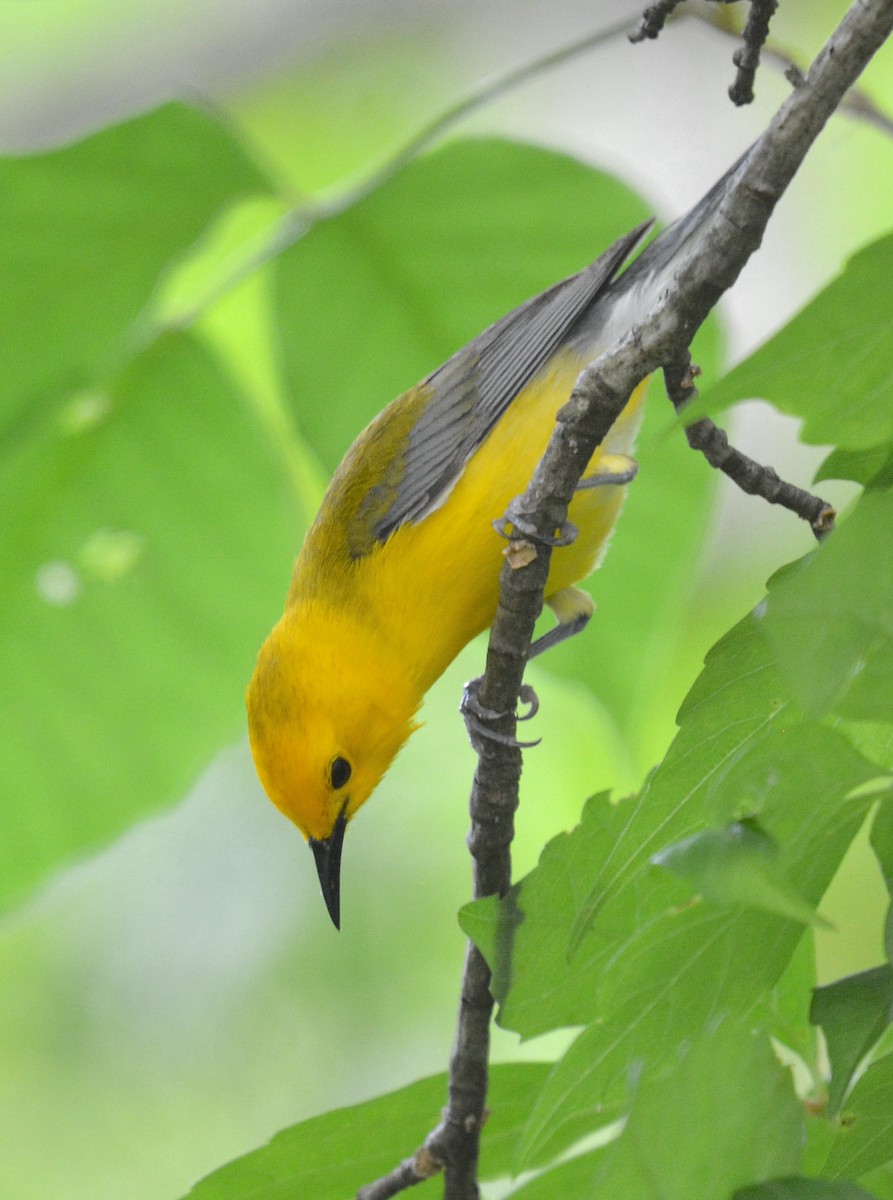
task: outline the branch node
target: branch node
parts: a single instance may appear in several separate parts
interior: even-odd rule
[[[476,1131],[480,1131],[485,1126],[490,1115],[490,1110],[485,1108],[479,1118],[472,1114],[467,1115],[464,1121],[464,1128],[467,1134]]]
[[[821,541],[830,533],[834,531],[836,516],[836,510],[829,504],[824,504],[811,522],[811,527],[817,540]]]
[[[777,7],[777,0],[750,0],[751,6],[747,22],[743,34],[743,45],[733,54],[733,62],[737,69],[736,77],[729,90],[730,97],[736,106],[752,103],[754,97],[753,86],[760,59],[760,54],[768,36],[770,21]]]
[[[785,79],[791,84],[794,89],[799,89],[806,85],[806,79],[801,69],[796,64],[792,63],[787,66],[784,72]]]
[[[537,558],[537,552],[535,547],[529,540],[519,539],[512,539],[502,553],[512,570],[517,570],[527,566]]]
[[[401,1192],[426,1180],[441,1172],[444,1164],[428,1149],[427,1145],[422,1145],[414,1155],[404,1160],[388,1174],[359,1189],[356,1195],[356,1200],[389,1200]]]
[[[658,0],[658,2],[647,7],[642,16],[639,26],[629,36],[629,41],[634,44],[647,40],[653,40],[657,38],[665,25],[666,21],[681,0]]]
[[[441,1172],[443,1168],[443,1162],[433,1154],[428,1146],[422,1145],[416,1153],[414,1160],[415,1171],[421,1179],[431,1178]]]

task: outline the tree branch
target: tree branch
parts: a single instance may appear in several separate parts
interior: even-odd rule
[[[499,739],[474,738],[479,757],[471,799],[472,827],[469,842],[475,863],[475,895],[502,894],[509,884],[509,853],[521,766],[515,714],[534,625],[541,610],[555,533],[564,529],[570,499],[596,447],[604,439],[638,382],[666,364],[679,363],[694,335],[723,292],[731,286],[759,242],[773,210],[819,132],[870,58],[893,30],[893,0],[856,0],[806,75],[802,86],[794,90],[728,182],[721,203],[704,218],[698,251],[681,261],[675,276],[645,319],[582,372],[567,404],[560,410],[553,436],[526,492],[511,505],[506,518],[528,546],[529,553],[513,553],[501,570],[499,607],[491,629],[485,673],[476,696],[476,727],[494,730]],[[445,1200],[478,1200],[477,1163],[480,1130],[484,1120],[490,1010],[489,969],[473,943],[468,947],[456,1044],[451,1059],[448,1104],[442,1121],[423,1148],[445,1166]],[[396,1194],[367,1188],[360,1193],[361,1200]]]
[[[863,89],[852,87],[838,105],[838,113],[846,113],[854,118],[863,120],[889,136],[893,136],[893,119]],[[802,68],[790,53],[777,44],[767,40],[761,50],[761,60],[771,63],[778,68],[793,87],[800,87],[804,80]],[[736,39],[740,36],[722,20],[719,15],[710,10],[681,15],[682,20],[695,20],[705,24],[726,38]]]
[[[691,448],[701,452],[712,466],[726,475],[746,494],[759,496],[769,503],[782,506],[808,522],[816,539],[821,540],[834,529],[836,510],[823,499],[782,480],[772,468],[758,463],[730,445],[726,433],[705,417],[685,426],[686,437]],[[701,368],[693,366],[687,347],[678,359],[664,364],[664,377],[668,395],[678,413],[698,394],[693,382]]]
[[[732,57],[737,70],[735,79],[727,91],[734,104],[738,106],[751,103],[754,97],[753,86],[760,59],[760,54],[768,36],[769,24],[779,0],[748,0],[750,7],[747,23],[740,35],[742,44]],[[645,9],[637,29],[628,36],[633,44],[648,39],[653,40],[659,36],[668,20],[672,17],[681,0],[659,0]],[[715,5],[737,4],[740,0],[706,0]],[[731,33],[723,23],[722,28]]]
[[[751,8],[743,35],[743,45],[733,54],[733,62],[737,69],[736,77],[729,89],[729,95],[735,105],[739,106],[751,103],[754,97],[753,86],[760,59],[760,54],[768,36],[770,20],[777,7],[777,0],[751,0]]]

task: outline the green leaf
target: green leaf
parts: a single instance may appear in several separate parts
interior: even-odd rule
[[[836,449],[832,451],[823,462],[815,475],[815,483],[830,479],[841,479],[850,480],[867,486],[885,472],[890,471],[892,462],[890,446],[885,443],[866,451],[851,451]]]
[[[833,1115],[840,1111],[848,1087],[859,1065],[893,1019],[893,966],[885,965],[837,981],[814,991],[810,1014],[813,1023],[821,1026],[825,1033],[832,1073],[829,1088],[828,1108]]]
[[[134,319],[143,311],[161,274],[192,245],[222,208],[247,193],[270,189],[230,134],[204,114],[179,104],[172,104],[50,153],[0,160],[0,276],[16,283],[0,296],[0,376],[3,380],[0,429],[9,429],[28,403],[45,402],[52,392],[92,386],[96,375],[121,350]]]
[[[836,1134],[836,1122],[826,1119],[820,1102],[818,1104],[805,1106],[805,1139],[800,1169],[802,1173],[811,1177],[821,1175]]]
[[[561,908],[529,906],[523,887],[515,902],[521,904],[514,945],[507,938],[494,962],[512,982],[500,1013],[500,1024],[535,1028],[543,1015],[562,1015],[567,1023],[590,1021],[555,1067],[533,1109],[521,1149],[523,1165],[536,1165],[571,1145],[577,1138],[617,1117],[627,1099],[630,1079],[643,1061],[654,1070],[672,1060],[679,1046],[723,1015],[755,1012],[790,960],[803,933],[799,925],[768,914],[749,911],[725,912],[673,901],[673,895],[655,889],[653,876],[628,896],[632,912],[608,905],[593,931],[593,949],[584,946],[572,965],[547,956],[549,940],[561,947],[560,925]],[[785,858],[807,895],[820,894],[832,877],[866,810],[844,804],[802,826],[798,837],[790,843]]]
[[[652,861],[688,881],[699,894],[712,903],[727,906],[743,905],[779,914],[805,924],[821,923],[814,910],[799,894],[781,868],[779,846],[753,820],[742,820],[720,829],[706,830],[671,845],[653,856]]]
[[[872,1064],[858,1080],[847,1099],[839,1128],[822,1173],[834,1178],[855,1179],[880,1166],[893,1160],[893,1055],[888,1055]]]
[[[57,866],[104,845],[138,818],[179,798],[216,750],[239,736],[244,721],[241,696],[261,640],[280,606],[297,533],[287,519],[289,495],[271,453],[231,385],[203,349],[187,337],[170,335],[158,342],[101,391],[63,398],[41,420],[34,419],[0,464],[0,557],[5,565],[0,580],[0,683],[6,735],[0,769],[0,840],[2,904],[14,902]]]
[[[811,928],[804,933],[781,977],[760,1004],[758,1011],[761,1020],[774,1039],[797,1054],[809,1072],[814,1084],[818,1084],[824,1064],[819,1065],[819,1034],[809,1018],[810,999],[816,983],[815,937]]]
[[[764,397],[782,411],[804,419],[802,439],[813,444],[838,446],[850,450],[861,450],[889,442],[893,436],[893,295],[888,283],[893,270],[893,235],[888,235],[854,255],[843,272],[778,333],[702,397],[697,410],[714,412],[741,398]]]
[[[885,922],[885,950],[889,961],[893,962],[893,805],[882,804],[874,816],[870,836],[871,845],[880,867],[887,889],[891,896],[891,902]]]
[[[231,1200],[250,1196],[252,1200],[285,1200],[296,1196],[316,1200],[352,1200],[358,1188],[387,1173],[416,1151],[438,1122],[447,1087],[446,1075],[437,1075],[353,1107],[336,1110],[281,1131],[267,1145],[229,1163],[194,1185],[188,1200]],[[488,1102],[490,1113],[482,1138],[481,1179],[508,1175],[519,1130],[548,1069],[548,1064],[518,1063],[491,1066]],[[434,1197],[442,1192],[442,1180],[434,1179],[413,1189],[412,1195]]]
[[[601,907],[663,847],[701,829],[708,815],[718,822],[760,811],[755,799],[747,796],[745,812],[739,811],[740,785],[735,786],[731,801],[719,803],[729,790],[723,788],[724,774],[754,743],[758,744],[775,722],[784,722],[789,708],[770,650],[752,617],[747,617],[709,651],[703,671],[684,700],[677,718],[680,729],[660,767],[653,774],[632,809],[622,816],[616,842],[611,844],[577,917],[571,937],[570,952],[574,953]]]
[[[698,1037],[671,1071],[642,1079],[624,1129],[602,1160],[591,1194],[609,1196],[614,1200],[726,1200],[736,1188],[798,1170],[804,1117],[788,1071],[780,1066],[765,1037],[727,1023],[712,1033]]]
[[[794,1093],[789,1073],[780,1066],[763,1035],[728,1022],[679,1049],[670,1068],[648,1069],[636,1084],[630,1113],[620,1136],[608,1145],[546,1171],[511,1195],[511,1200],[547,1200],[560,1196],[609,1196],[614,1200],[726,1200],[736,1186],[798,1169],[804,1115]]]
[[[893,573],[887,568],[893,560],[893,489],[888,485],[865,492],[839,530],[813,553],[778,574],[770,583],[764,622],[765,631],[776,652],[779,665],[802,708],[817,716],[832,711],[854,719],[890,722],[893,711]]]
[[[893,1200],[893,1161],[866,1173],[860,1181],[865,1187],[869,1189],[872,1200]]]
[[[614,240],[648,215],[641,201],[622,185],[568,157],[534,147],[493,139],[455,141],[417,160],[355,206],[319,224],[282,256],[277,267],[276,301],[284,363],[301,430],[331,470],[367,422],[395,396],[416,383],[481,330],[525,299],[592,261]]]
[[[893,896],[893,805],[887,804],[880,806],[873,819],[870,837],[871,845],[880,866],[888,892]]]
[[[860,753],[876,763],[880,775],[887,774],[893,771],[893,723],[881,721],[871,722],[839,719],[833,723]]]
[[[536,868],[501,901],[491,900],[464,910],[461,923],[491,962],[500,1023],[528,1037],[562,1025],[587,1025],[551,1075],[533,1111],[521,1151],[525,1165],[539,1163],[615,1117],[628,1098],[629,1080],[641,1062],[655,1069],[671,1060],[679,1047],[724,1016],[755,1013],[787,967],[804,933],[801,924],[772,913],[692,903],[689,890],[667,872],[655,871],[648,859],[667,844],[703,830],[716,814],[724,820],[739,804],[760,812],[760,822],[779,846],[778,869],[811,908],[818,904],[873,799],[854,790],[875,777],[877,770],[836,731],[797,723],[756,620],[749,617],[715,648],[682,710],[680,734],[641,795],[613,806],[602,796],[588,802],[579,828],[551,841]]]
[[[494,969],[493,989],[500,1002],[500,1022],[528,1037],[557,1026],[583,1024],[625,1011],[651,1053],[661,1043],[660,1030],[667,1025],[689,1032],[718,1007],[753,1005],[779,977],[803,932],[797,925],[755,911],[729,912],[691,903],[690,892],[665,872],[656,872],[648,860],[665,846],[702,830],[715,818],[725,822],[739,805],[761,812],[761,823],[782,848],[780,866],[810,905],[817,904],[867,809],[869,798],[849,799],[852,790],[877,775],[875,766],[858,755],[840,734],[788,722],[792,712],[757,621],[749,617],[715,647],[680,713],[682,728],[664,760],[639,796],[613,806],[597,797],[586,806],[580,828],[549,843],[536,870],[514,887],[502,902],[490,901],[463,911],[463,928],[478,942]]]
[[[593,1182],[606,1151],[605,1146],[579,1154],[546,1170],[511,1192],[505,1200],[557,1200],[561,1198],[573,1198],[593,1195]]]
[[[872,1200],[871,1194],[851,1183],[793,1176],[785,1178],[775,1179],[737,1190],[731,1200]]]

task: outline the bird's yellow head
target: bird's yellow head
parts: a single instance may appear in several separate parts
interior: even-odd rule
[[[422,698],[369,640],[341,616],[336,631],[326,628],[326,614],[314,614],[312,608],[299,614],[289,609],[263,644],[246,694],[250,743],[258,774],[270,799],[300,829],[313,850],[325,902],[334,923],[339,926],[341,848],[347,824],[370,795],[416,725],[412,718]]]

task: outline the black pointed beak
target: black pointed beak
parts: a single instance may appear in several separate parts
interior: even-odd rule
[[[314,855],[323,897],[329,914],[336,929],[340,929],[340,867],[343,842],[347,821],[345,804],[329,837],[321,840],[310,838],[309,843]]]

